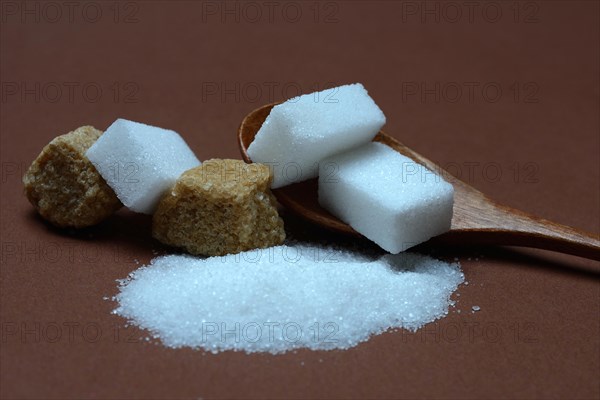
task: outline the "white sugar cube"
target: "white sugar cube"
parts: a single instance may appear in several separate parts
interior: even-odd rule
[[[182,138],[174,131],[147,125],[123,119],[117,119],[89,149],[86,155],[114,191],[123,204],[134,211],[142,213],[151,214],[154,210],[163,193],[170,188],[184,171],[200,165],[200,162]]]
[[[374,142],[345,153],[334,156],[320,163],[319,180],[319,203],[333,214],[390,253],[398,253],[449,230],[451,224],[453,205],[453,186],[437,174],[383,144]]]
[[[273,189],[293,183],[316,177],[318,172],[318,163],[325,158],[371,141],[385,123],[385,116],[360,83],[338,87],[293,98],[273,108],[248,149],[248,154],[253,161],[269,165],[274,172]]]

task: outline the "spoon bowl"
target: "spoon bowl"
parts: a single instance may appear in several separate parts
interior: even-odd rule
[[[597,235],[552,222],[497,203],[476,189],[450,174],[434,163],[401,143],[381,130],[373,140],[383,143],[420,164],[441,175],[454,186],[454,205],[450,231],[430,240],[438,243],[487,244],[522,246],[540,248],[600,260],[600,242]],[[352,227],[341,221],[318,204],[318,186],[316,178],[272,190],[279,202],[289,210],[308,220],[331,230],[350,235],[361,236]],[[238,131],[238,141],[242,156],[246,162],[251,163],[247,150],[275,103],[260,107],[248,114],[243,120]]]

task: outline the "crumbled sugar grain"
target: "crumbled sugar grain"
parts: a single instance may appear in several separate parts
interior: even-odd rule
[[[474,306],[472,306],[472,310],[473,312],[480,311],[480,307],[476,305]]]
[[[447,314],[452,292],[465,280],[458,264],[451,264],[413,253],[372,257],[359,252],[302,244],[295,244],[250,251],[232,255],[204,259],[186,255],[172,255],[155,258],[151,263],[131,273],[128,278],[120,281],[120,293],[114,298],[118,303],[115,313],[146,330],[168,347],[190,347],[215,352],[227,350],[278,353],[304,348],[319,350],[350,348],[374,335],[393,328],[414,330]]]
[[[316,177],[318,172],[317,163],[327,157],[371,141],[385,123],[386,119],[383,113],[361,83],[356,83],[296,97],[273,107],[248,149],[249,156],[255,162],[260,162],[272,167],[274,175],[272,188],[277,188],[297,182]]]

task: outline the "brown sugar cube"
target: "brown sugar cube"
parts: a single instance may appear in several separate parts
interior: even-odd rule
[[[122,206],[115,194],[85,155],[88,148],[102,135],[102,131],[90,126],[84,126],[73,131],[55,138],[47,145],[33,162],[23,177],[26,196],[42,217],[57,226],[81,228],[96,224],[108,217]]]
[[[174,186],[162,199],[153,218],[153,237],[166,244],[183,248],[192,254],[214,256],[236,253],[257,248],[264,248],[281,244],[285,238],[282,220],[279,216],[276,207],[276,201],[269,188],[272,178],[269,168],[261,164],[247,164],[240,160],[223,159],[213,159],[204,162],[201,166],[189,170],[183,173]]]

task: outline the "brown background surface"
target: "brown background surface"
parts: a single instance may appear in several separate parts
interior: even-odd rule
[[[1,222],[2,226],[1,303],[2,332],[0,393],[3,398],[328,397],[447,398],[598,398],[600,394],[600,303],[598,263],[544,251],[489,248],[427,249],[449,259],[460,257],[469,285],[460,287],[459,310],[413,335],[405,332],[385,333],[347,351],[316,352],[306,351],[282,355],[209,354],[185,349],[173,350],[138,339],[144,334],[110,313],[114,304],[102,298],[116,294],[116,282],[163,248],[151,238],[148,218],[122,211],[98,227],[81,232],[64,232],[51,228],[37,217],[22,194],[20,175],[45,144],[55,136],[87,123],[104,130],[118,116],[178,130],[201,159],[216,157],[240,158],[234,134],[243,116],[259,105],[333,85],[361,81],[389,118],[385,131],[454,172],[498,201],[574,227],[599,233],[599,3],[595,1],[473,2],[473,15],[461,1],[451,8],[445,2],[356,1],[269,3],[162,1],[63,3],[28,2],[25,11],[23,3],[3,1],[1,36]],[[313,237],[344,240],[285,216],[290,229],[301,229]],[[429,90],[439,85],[439,98],[417,87],[423,82]],[[496,99],[495,86],[503,90]],[[457,99],[457,85],[464,93]],[[474,304],[482,310],[471,314]]]

